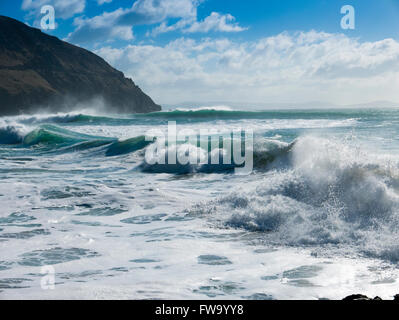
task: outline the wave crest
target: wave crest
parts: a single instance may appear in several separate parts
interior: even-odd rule
[[[7,125],[3,127],[0,127],[0,144],[4,144],[8,145],[19,144],[23,141],[24,133],[24,128],[19,125]]]

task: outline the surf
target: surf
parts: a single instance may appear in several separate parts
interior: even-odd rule
[[[391,159],[385,160],[376,155],[372,156],[366,153],[360,154],[356,150],[342,142],[308,136],[298,138],[295,143],[286,148],[280,149],[282,153],[275,159],[261,180],[238,187],[236,191],[209,203],[205,203],[194,206],[189,212],[205,215],[218,226],[236,229],[241,229],[259,234],[258,240],[271,244],[301,247],[312,247],[319,251],[324,247],[346,250],[350,247],[363,256],[378,258],[394,263],[399,262],[399,249],[397,245],[399,229],[399,158],[394,164]],[[285,157],[285,161],[281,162],[279,157]]]
[[[26,127],[22,128],[17,126],[8,126],[0,128],[0,145],[12,147],[16,147],[33,151],[45,151],[61,153],[72,152],[77,152],[105,146],[104,155],[109,157],[127,154],[143,149],[151,143],[145,140],[145,136],[139,136],[123,140],[116,138],[105,137],[88,135],[63,128],[53,125],[45,124],[47,125],[41,125],[30,131]]]

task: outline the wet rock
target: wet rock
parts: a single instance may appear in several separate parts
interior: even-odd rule
[[[371,300],[370,298],[364,295],[360,294],[354,294],[349,296],[348,296],[343,299],[343,301],[360,301]]]
[[[382,297],[381,299],[379,296],[377,296],[373,298],[369,298],[368,296],[360,294],[354,294],[349,296],[348,296],[343,299],[343,301],[382,301]],[[397,295],[398,297],[399,299],[399,295]]]

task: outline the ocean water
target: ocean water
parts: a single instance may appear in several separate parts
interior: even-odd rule
[[[96,115],[84,113],[26,115],[0,118],[0,299],[7,299],[330,299],[340,299],[350,294],[359,293],[391,299],[399,290],[399,109],[244,111],[221,108],[190,110],[173,110],[144,115]],[[145,141],[143,134],[154,128],[166,131],[168,121],[176,121],[178,128],[195,130],[216,128],[225,133],[238,128],[254,130],[254,169],[250,175],[236,175],[231,167],[215,166],[210,167],[154,166],[145,162],[145,150],[157,142]],[[54,272],[55,283],[54,290],[42,286],[49,265]]]

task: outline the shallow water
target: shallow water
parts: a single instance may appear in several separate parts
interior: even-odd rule
[[[243,112],[224,110],[176,111],[126,117],[70,114],[0,117],[0,298],[38,298],[151,299],[155,298],[266,299],[335,299],[357,292],[389,298],[398,292],[399,170],[398,135],[399,109],[385,110],[318,110]],[[237,175],[225,168],[184,168],[177,166],[170,170],[160,167],[154,168],[144,163],[144,152],[149,146],[143,136],[151,127],[166,130],[167,121],[177,121],[178,128],[219,128],[225,133],[238,127],[254,129],[254,171],[249,175]],[[55,270],[55,290],[42,290],[41,285],[43,266],[49,265]]]

